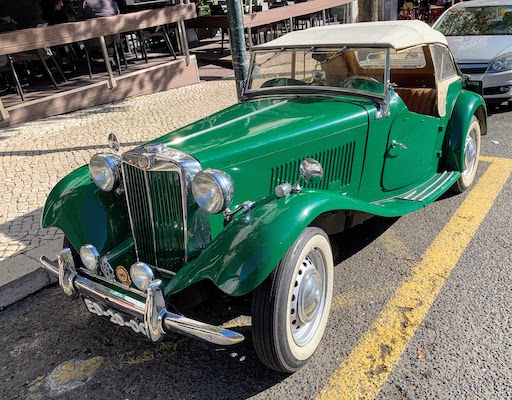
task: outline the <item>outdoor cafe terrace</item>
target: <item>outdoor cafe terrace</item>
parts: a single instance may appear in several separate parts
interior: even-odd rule
[[[94,105],[116,101],[131,96],[151,93],[200,82],[200,66],[214,64],[231,67],[231,58],[228,42],[228,21],[224,6],[218,3],[200,7],[193,3],[169,4],[165,1],[151,1],[132,8],[122,14],[50,25],[43,24],[32,28],[18,29],[4,17],[0,27],[0,128],[53,115],[61,114]],[[351,0],[315,0],[296,2],[279,2],[244,5],[245,14],[243,19],[248,47],[274,38],[291,30],[303,29],[316,24],[352,22]]]

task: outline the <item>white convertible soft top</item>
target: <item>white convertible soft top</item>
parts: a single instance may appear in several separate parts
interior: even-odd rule
[[[359,47],[388,47],[398,49],[402,49],[424,44],[437,43],[447,44],[446,38],[439,32],[433,29],[425,23],[418,20],[405,20],[401,21],[389,21],[369,22],[315,27],[289,33],[269,42],[254,47],[255,50],[264,49],[290,47],[325,47],[345,45]]]

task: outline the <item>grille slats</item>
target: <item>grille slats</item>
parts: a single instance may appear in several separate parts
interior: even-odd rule
[[[152,176],[151,189],[155,194],[153,197],[153,205],[155,225],[155,229],[157,233],[156,250],[158,257],[158,263],[161,265],[181,266],[183,261],[184,238],[183,213],[181,198],[180,183],[178,173],[160,172],[154,172],[149,175]]]
[[[131,217],[132,231],[135,241],[138,259],[153,266],[169,270],[177,270],[183,265],[185,257],[185,240],[184,217],[182,202],[180,177],[177,171],[145,171],[123,162],[123,171],[125,179],[125,189]]]
[[[459,64],[459,69],[460,69],[462,73],[471,74],[481,74],[486,72],[489,65],[488,63],[483,63],[479,64]]]
[[[314,185],[308,184],[304,184],[305,187],[322,189],[327,190],[334,183],[339,181],[340,186],[345,186],[350,185],[355,151],[355,142],[351,142],[344,145],[307,156],[299,160],[293,160],[285,164],[272,168],[272,172],[270,184],[270,193],[273,193],[275,186],[287,182],[294,184],[297,180],[299,176],[299,165],[302,160],[309,157],[316,159],[323,166],[324,175],[321,181]]]

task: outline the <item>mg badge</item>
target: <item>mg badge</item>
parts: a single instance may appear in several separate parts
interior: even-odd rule
[[[103,257],[101,260],[100,269],[103,274],[105,277],[111,279],[109,280],[114,280],[114,271],[110,264],[109,263],[106,257]]]
[[[149,167],[150,165],[150,161],[148,157],[144,156],[140,156],[138,160],[138,165],[141,169],[145,169]]]
[[[122,283],[128,286],[131,284],[131,279],[129,274],[127,270],[122,266],[117,266],[119,267],[116,267],[115,273],[118,280]]]

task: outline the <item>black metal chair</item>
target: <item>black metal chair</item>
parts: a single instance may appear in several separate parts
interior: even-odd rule
[[[0,55],[0,72],[7,71],[11,73],[16,91],[24,102],[25,98],[21,84],[17,73],[14,64],[13,60],[11,55]]]
[[[121,43],[120,39],[120,35],[112,35],[108,36],[105,36],[105,42],[107,47],[107,51],[109,59],[103,61],[113,63],[115,56],[115,62],[118,69],[119,75],[122,75],[121,64],[121,60],[120,51],[121,51],[123,60],[126,68],[127,68],[127,62],[122,43]],[[90,39],[83,42],[88,67],[89,75],[92,79],[92,65],[91,61],[98,59],[104,59],[100,44],[99,39]],[[121,49],[117,48],[119,43],[121,45]],[[112,45],[112,51],[110,51],[109,45]],[[100,56],[96,57],[97,53]]]

